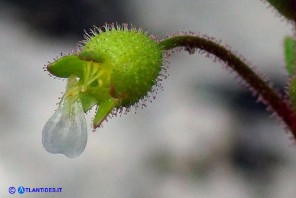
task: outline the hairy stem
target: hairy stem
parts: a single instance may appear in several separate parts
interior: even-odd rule
[[[214,55],[222,61],[229,67],[237,73],[263,100],[261,100],[264,104],[271,108],[286,124],[291,131],[296,140],[296,115],[293,110],[291,106],[276,92],[256,73],[243,61],[239,57],[235,55],[230,51],[216,43],[208,39],[196,36],[183,35],[185,36],[177,36],[163,40],[159,44],[163,50],[170,50],[174,48],[183,47],[190,53],[193,53],[196,48]]]

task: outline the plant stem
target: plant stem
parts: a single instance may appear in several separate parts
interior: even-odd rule
[[[258,94],[261,100],[266,106],[271,108],[284,122],[291,131],[296,140],[296,115],[289,103],[280,95],[276,92],[256,73],[243,61],[239,57],[235,55],[230,51],[222,46],[206,38],[195,36],[185,35],[183,36],[177,36],[170,38],[164,40],[159,43],[163,50],[170,50],[174,48],[185,47],[185,50],[192,54],[196,48],[214,55],[218,58],[239,75],[250,87],[253,90]]]

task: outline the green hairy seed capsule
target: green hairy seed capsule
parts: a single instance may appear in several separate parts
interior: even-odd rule
[[[81,58],[95,62],[101,69],[102,74],[104,77],[102,84],[109,92],[108,98],[119,99],[122,106],[129,106],[134,104],[139,101],[139,99],[143,98],[156,82],[156,79],[160,71],[162,62],[162,53],[160,48],[157,43],[141,31],[134,29],[130,30],[126,29],[120,29],[112,28],[112,29],[89,38],[79,55]],[[93,96],[99,100],[102,99],[99,93],[94,93]]]
[[[99,127],[108,115],[122,109],[123,107],[128,108],[136,104],[148,94],[157,83],[162,66],[163,58],[162,50],[158,43],[141,30],[130,28],[126,25],[120,26],[106,25],[103,30],[96,28],[92,35],[86,34],[86,40],[82,42],[80,50],[72,55],[64,56],[47,65],[47,69],[53,76],[69,79],[67,88],[63,98],[63,103],[57,111],[63,111],[65,105],[70,106],[74,103],[76,109],[81,105],[82,111],[86,112],[95,105],[97,105],[97,111],[93,121],[94,128]],[[65,120],[72,120],[70,123],[75,126],[75,119],[63,118],[60,115],[74,116],[73,113],[59,113],[59,118],[50,118],[51,122],[46,124],[43,134],[44,137],[53,137],[50,135],[45,135],[57,129],[62,130],[58,127],[51,127],[57,123],[65,123]],[[52,148],[51,140],[45,138],[43,141],[44,145],[51,146],[47,151],[54,150],[56,154],[60,150],[68,150],[64,148],[60,149]],[[68,128],[64,130],[68,132],[74,126],[67,126]],[[69,154],[59,152],[68,156]],[[71,109],[71,107],[67,107],[66,109]],[[81,148],[78,155],[81,154]],[[72,153],[71,156],[77,156]],[[75,112],[80,110],[74,109]]]

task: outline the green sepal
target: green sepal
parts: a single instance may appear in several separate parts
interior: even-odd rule
[[[117,99],[111,98],[101,103],[99,106],[93,121],[93,127],[96,128],[100,126],[101,124],[105,119],[119,103],[119,100]]]
[[[82,104],[83,110],[85,112],[86,112],[92,108],[93,106],[97,104],[97,100],[92,97],[88,94],[84,92],[83,92],[79,94],[80,100]]]
[[[85,60],[81,60],[77,55],[68,55],[70,56],[65,56],[55,61],[47,66],[47,69],[52,75],[63,78],[67,78],[72,75],[74,75],[80,78],[83,76],[83,69],[85,62]]]
[[[288,19],[290,20],[294,20],[295,18],[295,4],[294,0],[267,0],[272,6],[276,8],[278,12]]]
[[[286,37],[284,41],[285,53],[286,68],[289,74],[291,75],[294,73],[296,66],[295,57],[295,53],[296,41],[292,38],[290,37]]]

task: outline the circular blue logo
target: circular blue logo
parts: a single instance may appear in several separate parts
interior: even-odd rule
[[[9,187],[8,191],[10,194],[14,194],[16,191],[15,187],[11,186],[13,187]]]
[[[25,188],[23,186],[19,186],[21,187],[18,187],[18,193],[20,194],[24,194],[25,192]]]

